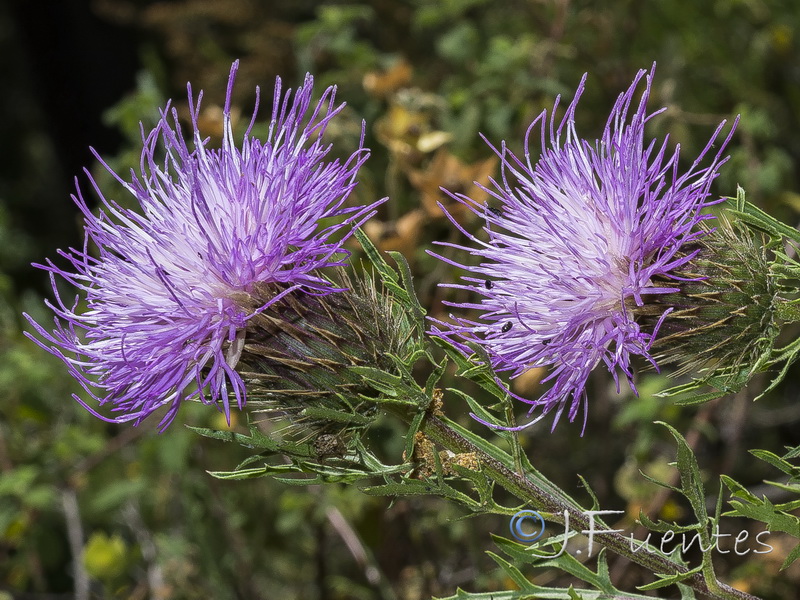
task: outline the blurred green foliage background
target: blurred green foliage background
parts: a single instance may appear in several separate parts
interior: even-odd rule
[[[231,62],[242,59],[234,100],[247,122],[258,83],[268,99],[276,74],[294,86],[310,71],[321,85],[336,84],[349,109],[331,130],[332,139],[351,152],[365,118],[372,157],[361,173],[360,198],[391,197],[367,231],[383,249],[402,249],[412,263],[420,294],[432,315],[442,316],[442,293],[435,285],[456,275],[424,253],[433,239],[459,239],[435,204],[446,201],[438,186],[479,196],[471,182],[495,174],[497,163],[478,133],[519,151],[528,123],[560,93],[569,100],[583,73],[588,72],[587,89],[577,113],[579,133],[591,138],[599,136],[612,103],[639,69],[658,63],[651,103],[669,109],[651,123],[651,133],[680,142],[686,164],[700,151],[721,119],[742,118],[715,193],[732,196],[738,183],[746,188],[749,200],[794,223],[800,208],[800,12],[794,0],[711,0],[707,2],[531,0],[208,1],[99,0],[58,4],[14,0],[0,7],[0,62],[3,66],[0,189],[0,598],[150,598],[415,599],[454,594],[457,586],[476,591],[510,588],[483,553],[493,548],[488,533],[506,534],[507,519],[460,519],[462,512],[434,499],[386,500],[336,486],[307,490],[262,480],[224,484],[205,472],[230,469],[247,455],[241,449],[198,437],[177,423],[160,436],[150,423],[137,428],[107,425],[89,416],[70,396],[78,391],[61,364],[23,337],[23,310],[46,323],[47,278],[28,265],[80,241],[81,227],[69,197],[81,167],[88,166],[107,191],[115,184],[87,152],[93,144],[120,174],[138,163],[140,121],[150,128],[168,97],[184,111],[186,81],[205,92],[205,117],[213,134]],[[578,473],[587,478],[605,508],[679,519],[683,508],[642,480],[637,469],[666,478],[675,449],[651,421],[665,419],[686,433],[708,474],[711,489],[721,471],[755,487],[770,474],[745,449],[798,444],[798,384],[790,382],[754,405],[755,389],[699,408],[679,409],[651,395],[667,385],[665,377],[643,375],[641,398],[615,394],[606,377],[593,379],[587,433],[563,423],[553,435],[545,425],[527,432],[524,444],[542,471],[570,492],[580,494]],[[765,598],[795,598],[800,581],[797,565],[779,574],[781,547],[771,555],[721,558],[722,577]],[[187,406],[178,421],[200,426],[225,427],[222,416],[205,407]],[[402,430],[388,422],[373,437],[399,459]],[[632,585],[643,582],[635,571],[614,563],[615,577]],[[516,384],[520,393],[535,393],[536,380]],[[447,404],[448,415],[466,412],[457,403]]]

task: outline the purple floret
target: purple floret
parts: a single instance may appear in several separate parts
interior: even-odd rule
[[[256,310],[256,314],[293,289],[321,295],[336,291],[317,269],[343,264],[349,254],[340,245],[353,229],[373,214],[375,205],[350,207],[344,204],[356,184],[356,173],[370,154],[363,144],[345,161],[325,160],[331,146],[321,140],[327,126],[345,104],[334,105],[335,87],[328,88],[317,105],[311,105],[313,78],[308,74],[301,88],[283,95],[277,78],[269,132],[264,141],[251,136],[258,105],[240,145],[235,144],[231,122],[231,94],[239,61],[232,65],[227,89],[221,147],[213,150],[198,130],[202,91],[195,101],[189,85],[192,138],[184,139],[175,108],[166,107],[156,128],[144,137],[139,175],[132,171],[130,183],[120,178],[95,154],[138,203],[140,211],[127,210],[104,196],[87,169],[86,173],[102,204],[98,216],[91,212],[79,188],[74,200],[86,218],[84,248],[58,252],[70,262],[66,268],[51,262],[36,266],[50,272],[56,301],[47,305],[55,312],[55,329],[49,331],[26,315],[42,339],[28,335],[42,347],[62,359],[90,397],[101,405],[111,404],[113,417],[103,416],[76,395],[76,399],[97,417],[113,422],[140,421],[162,406],[169,406],[160,423],[163,429],[173,420],[182,401],[198,399],[217,406],[229,417],[232,396],[240,409],[245,404],[245,385],[235,369],[241,349],[243,329],[254,313],[236,300],[248,297],[258,283],[279,283],[284,291]],[[80,290],[74,301],[64,300],[57,291],[56,274]]]
[[[724,121],[687,172],[678,172],[679,146],[670,152],[666,138],[662,143],[644,138],[645,123],[665,109],[648,114],[646,108],[655,66],[649,73],[640,70],[629,89],[620,95],[611,112],[601,139],[592,143],[577,136],[574,114],[585,83],[585,74],[561,122],[556,121],[557,98],[550,120],[544,110],[526,131],[524,156],[521,160],[503,145],[492,149],[502,158],[502,177],[485,189],[500,206],[492,209],[461,194],[449,194],[485,220],[487,241],[467,232],[451,217],[451,222],[469,237],[474,246],[443,243],[481,258],[477,266],[461,264],[443,256],[435,256],[468,272],[461,284],[441,284],[467,290],[482,297],[477,302],[447,303],[458,308],[479,311],[477,320],[451,316],[452,322],[436,322],[431,333],[449,340],[466,353],[472,353],[464,341],[477,342],[485,348],[496,371],[511,371],[514,378],[532,367],[547,367],[549,387],[537,400],[526,400],[533,410],[541,407],[541,415],[520,430],[555,410],[554,428],[565,409],[572,422],[583,408],[585,422],[587,399],[585,388],[589,374],[602,361],[619,387],[619,374],[624,375],[635,393],[631,356],[639,355],[658,368],[649,350],[659,330],[643,331],[635,320],[631,307],[644,305],[648,295],[675,292],[679,289],[652,284],[654,276],[669,276],[693,258],[686,246],[707,232],[695,226],[710,217],[703,209],[721,200],[710,198],[709,187],[726,159],[722,153],[731,136],[732,130],[705,167],[699,165],[722,132]],[[538,126],[541,134],[539,159],[532,162],[530,147],[532,134]],[[643,77],[646,85],[637,106],[633,99]],[[667,308],[658,323],[671,311]]]

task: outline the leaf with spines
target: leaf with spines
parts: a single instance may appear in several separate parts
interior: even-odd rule
[[[645,591],[664,588],[665,587],[678,584],[684,581],[690,577],[702,571],[702,565],[700,565],[695,568],[680,574],[667,575],[655,573],[658,578],[656,581],[638,587],[639,590]]]
[[[676,441],[678,446],[677,457],[677,468],[679,472],[681,484],[680,492],[685,496],[690,503],[699,525],[704,526],[708,523],[708,513],[706,507],[706,498],[698,463],[691,449],[681,434],[669,424],[660,421],[656,423],[665,426]]]
[[[722,475],[721,479],[730,492],[732,497],[729,501],[731,509],[722,516],[744,517],[763,522],[770,532],[781,531],[800,541],[800,518],[791,513],[800,507],[800,499],[776,505],[764,495],[760,498],[727,475]],[[752,454],[789,476],[789,481],[784,483],[766,481],[767,484],[800,497],[800,467],[789,462],[786,457],[780,457],[773,453],[765,450],[751,450]],[[800,543],[788,554],[780,569],[785,569],[800,557]]]
[[[800,243],[800,231],[781,222],[759,208],[745,200],[745,192],[743,188],[738,187],[735,202],[735,208],[730,211],[740,219],[750,225],[767,233],[777,240],[785,237],[795,242]]]
[[[518,564],[513,563],[493,552],[487,552],[504,573],[519,589],[495,592],[472,593],[459,589],[455,595],[444,598],[437,598],[433,600],[537,600],[541,599],[554,600],[608,600],[612,598],[623,598],[631,600],[644,600],[652,597],[620,591],[611,582],[604,549],[597,556],[597,571],[592,570],[566,551],[556,558],[544,558],[532,552],[526,546],[499,536],[492,536],[494,543]],[[518,565],[528,565],[534,568],[557,568],[588,584],[591,588],[577,588],[572,585],[566,588],[546,587],[533,584]],[[683,596],[688,599],[694,596]]]

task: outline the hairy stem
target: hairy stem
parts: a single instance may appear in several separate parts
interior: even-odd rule
[[[476,453],[484,471],[494,481],[516,497],[538,509],[550,513],[552,520],[564,525],[565,510],[569,515],[569,523],[580,531],[592,529],[596,532],[593,540],[618,555],[623,556],[655,573],[668,576],[687,573],[690,569],[663,556],[648,552],[637,552],[632,549],[628,538],[618,533],[602,531],[607,528],[598,518],[591,522],[584,512],[547,491],[536,482],[515,472],[467,439],[443,420],[429,414],[421,426],[421,431],[430,439],[444,448],[456,453]],[[720,600],[758,600],[758,598],[717,581],[707,582],[702,573],[693,573],[681,582],[697,592]],[[400,410],[395,410],[396,414],[408,422],[409,417]]]

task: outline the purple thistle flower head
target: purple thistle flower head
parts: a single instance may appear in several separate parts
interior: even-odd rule
[[[516,376],[533,367],[547,367],[549,387],[537,400],[525,400],[534,409],[541,408],[541,415],[520,430],[555,410],[554,428],[565,409],[572,422],[583,407],[585,428],[587,376],[603,362],[618,385],[622,373],[635,393],[631,357],[638,354],[658,368],[650,352],[660,324],[672,309],[665,308],[653,329],[645,332],[636,320],[633,308],[643,305],[651,295],[675,292],[679,289],[656,283],[690,261],[696,252],[679,252],[707,231],[694,226],[710,217],[701,210],[719,201],[710,198],[709,187],[725,158],[722,154],[731,132],[705,167],[700,165],[724,127],[722,122],[707,145],[685,173],[678,172],[679,146],[670,152],[666,141],[645,140],[645,123],[665,109],[648,114],[647,106],[655,64],[650,72],[640,71],[627,91],[620,95],[612,110],[601,139],[592,143],[577,136],[574,114],[586,80],[585,74],[562,120],[556,121],[557,98],[549,123],[544,110],[526,131],[524,156],[520,159],[502,144],[498,153],[502,162],[502,177],[485,190],[501,205],[496,209],[479,204],[460,194],[450,195],[485,220],[486,241],[463,230],[452,217],[451,221],[473,242],[474,246],[443,243],[479,257],[480,263],[470,267],[439,255],[435,256],[468,272],[461,284],[441,284],[478,294],[480,301],[447,304],[480,312],[476,320],[455,316],[450,323],[437,321],[431,332],[452,342],[465,353],[472,353],[466,341],[482,345],[496,370]],[[531,136],[539,127],[541,148],[538,160],[533,162],[530,151]],[[645,89],[636,104],[636,91],[644,77]]]
[[[317,105],[312,105],[313,78],[309,75],[296,91],[283,93],[277,78],[269,131],[264,141],[251,136],[260,94],[256,88],[256,111],[240,143],[235,142],[231,120],[231,97],[238,61],[231,68],[223,114],[222,147],[211,148],[198,129],[202,91],[195,100],[188,86],[192,130],[190,139],[184,137],[175,109],[167,105],[156,128],[145,136],[139,175],[132,171],[130,183],[121,178],[95,153],[97,158],[138,202],[141,211],[130,211],[104,196],[87,169],[86,173],[102,204],[98,216],[91,212],[79,188],[74,200],[86,219],[84,248],[58,252],[70,263],[65,269],[50,261],[37,267],[49,271],[57,301],[47,304],[55,312],[55,327],[51,332],[27,316],[42,339],[28,335],[42,347],[62,359],[90,397],[101,404],[112,404],[113,417],[102,416],[76,395],[76,399],[94,415],[112,422],[139,422],[163,405],[169,407],[161,422],[162,430],[173,420],[182,401],[195,398],[220,407],[229,418],[231,396],[240,408],[245,404],[245,385],[235,370],[243,344],[243,329],[250,318],[294,290],[321,295],[339,291],[317,270],[344,263],[348,255],[340,240],[372,214],[376,205],[348,207],[344,204],[355,186],[357,171],[370,154],[363,144],[346,160],[326,160],[331,147],[321,139],[328,124],[344,107],[334,103],[335,87],[328,88]],[[276,295],[255,309],[241,301],[262,284],[277,284]],[[82,292],[73,302],[61,298],[56,287],[56,274]],[[163,148],[164,161],[156,160]]]

